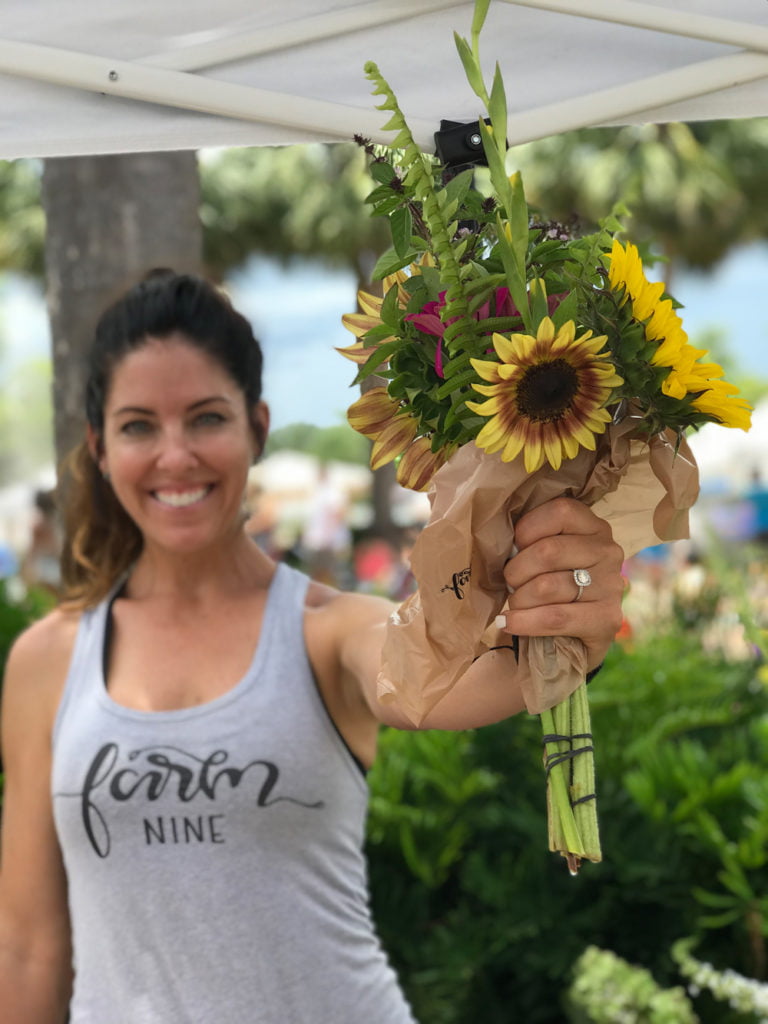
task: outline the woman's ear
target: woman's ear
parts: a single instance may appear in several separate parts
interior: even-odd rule
[[[263,452],[268,434],[270,421],[270,415],[268,406],[264,401],[260,401],[251,408],[250,420],[254,443],[253,461],[254,463],[259,459]]]
[[[90,424],[86,424],[86,442],[90,454],[102,475],[106,475],[106,460],[102,438],[101,434],[96,431]]]

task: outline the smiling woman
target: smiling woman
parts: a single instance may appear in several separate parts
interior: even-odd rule
[[[379,942],[370,915],[363,848],[367,803],[366,770],[374,760],[379,723],[411,727],[399,705],[380,701],[377,685],[385,627],[394,607],[376,596],[339,592],[269,558],[246,533],[242,503],[250,466],[263,449],[270,417],[261,396],[261,352],[248,323],[216,288],[197,278],[156,271],[120,299],[97,324],[86,384],[87,435],[73,457],[66,512],[63,603],[19,638],[8,660],[2,718],[6,777],[0,882],[0,998],[4,1024],[58,1023],[64,1020],[196,1024],[316,1024],[414,1024],[412,1015]],[[556,610],[557,627],[584,639],[590,669],[602,660],[619,617],[621,553],[606,527],[581,503],[560,500],[520,521],[517,536],[522,553],[504,568],[523,632],[540,635]],[[424,721],[424,728],[467,728],[508,717],[523,707],[516,681],[476,672]],[[593,581],[581,602],[574,603],[573,565],[588,566]]]
[[[243,392],[218,361],[177,334],[162,340],[151,340],[124,357],[110,384],[105,404],[103,434],[89,426],[89,453],[111,486],[119,502],[143,536],[145,558],[156,544],[185,552],[215,542],[217,530],[231,531],[239,527],[242,499],[249,469],[260,451],[260,437],[265,437],[269,414],[263,401],[248,411]]]

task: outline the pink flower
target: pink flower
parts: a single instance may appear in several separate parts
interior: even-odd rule
[[[444,378],[443,361],[443,339],[446,326],[454,322],[456,318],[452,318],[445,322],[440,318],[440,311],[445,305],[445,291],[439,294],[438,301],[427,302],[418,313],[405,315],[404,319],[414,324],[420,332],[439,338],[434,363],[435,371],[440,378]],[[509,290],[505,287],[496,288],[494,296],[480,306],[472,317],[481,322],[492,317],[504,317],[519,318],[520,314],[511,297]],[[562,293],[548,296],[548,310],[550,317],[567,293]],[[490,307],[493,300],[493,311]]]

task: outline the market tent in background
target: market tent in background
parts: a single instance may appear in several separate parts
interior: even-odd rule
[[[378,0],[340,4],[335,0],[284,0],[279,5],[247,0],[166,0],[116,0],[100,5],[44,0],[16,0],[4,6],[0,58],[0,88],[4,99],[0,133],[0,157],[8,158],[348,140],[357,132],[379,141],[392,141],[382,129],[388,115],[374,109],[362,65],[373,59],[393,87],[418,143],[428,151],[442,118],[469,122],[479,116],[478,103],[467,85],[453,42],[453,32],[469,37],[474,4],[447,0]],[[509,140],[511,145],[587,125],[762,116],[768,114],[768,11],[764,0],[653,0],[641,3],[622,0],[493,0],[483,34],[482,56],[489,73],[498,59],[510,101]]]
[[[724,431],[716,424],[707,424],[687,438],[700,470],[703,494],[743,493],[757,486],[768,486],[768,399],[756,404],[752,417],[752,425],[749,431],[733,430]]]
[[[689,436],[688,441],[699,468],[702,495],[691,513],[691,534],[695,543],[704,549],[713,535],[723,540],[768,542],[768,400],[764,400],[755,406],[750,431],[732,430],[723,431],[717,424],[706,424],[698,431]]]

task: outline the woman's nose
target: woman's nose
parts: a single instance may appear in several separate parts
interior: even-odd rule
[[[160,440],[160,446],[157,457],[157,463],[160,468],[173,471],[183,470],[196,464],[197,458],[189,439],[183,430],[169,430],[162,434]]]

